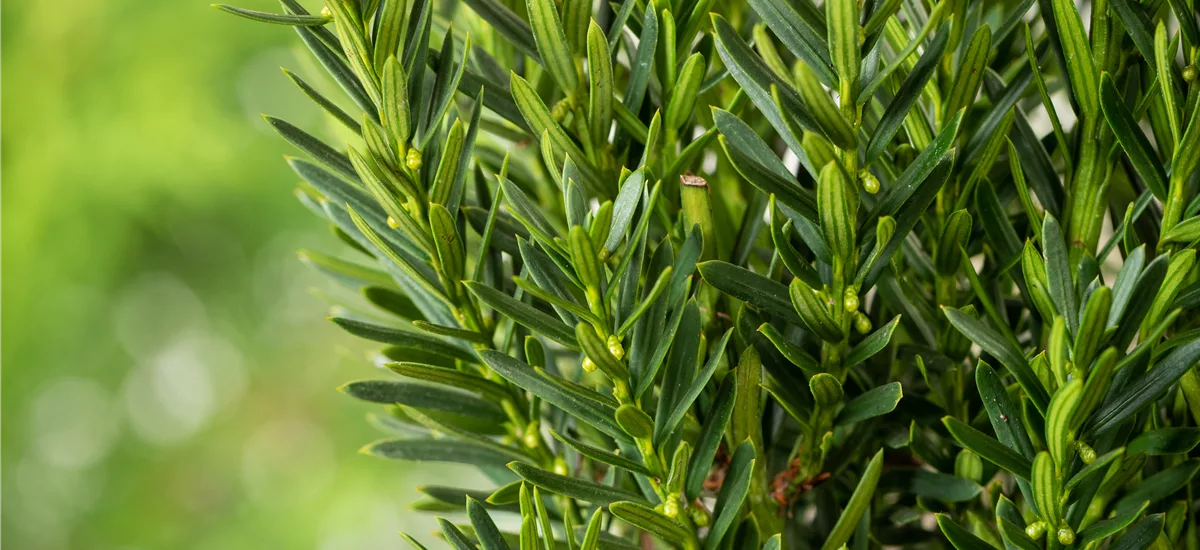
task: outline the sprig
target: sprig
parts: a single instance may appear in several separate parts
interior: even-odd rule
[[[492,481],[488,488],[428,486],[417,509],[466,518],[439,520],[442,537],[456,548],[686,548],[868,548],[874,545],[975,548],[1150,548],[1197,540],[1193,493],[1200,419],[1200,292],[1195,257],[1200,240],[1198,22],[1185,0],[1158,7],[1122,0],[1092,4],[1088,23],[1073,2],[950,2],[754,0],[748,3],[548,1],[329,0],[317,16],[285,0],[281,14],[215,6],[258,22],[292,26],[327,75],[284,73],[333,120],[350,131],[333,134],[267,117],[269,124],[308,158],[288,161],[303,182],[296,195],[347,244],[347,257],[305,251],[301,259],[366,298],[330,317],[348,333],[386,346],[373,356],[386,374],[344,385],[343,393],[384,407],[377,423],[396,433],[363,449],[384,459],[473,464]],[[1114,233],[1100,246],[1106,216]]]

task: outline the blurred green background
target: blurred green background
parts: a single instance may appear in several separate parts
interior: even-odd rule
[[[13,549],[403,548],[396,531],[403,528],[429,541],[428,517],[406,511],[418,485],[462,472],[424,469],[359,455],[358,447],[380,436],[363,418],[370,407],[333,391],[344,381],[371,376],[365,346],[322,319],[328,304],[311,289],[331,286],[296,260],[298,247],[337,253],[335,237],[289,195],[296,181],[281,156],[294,153],[257,115],[269,112],[320,134],[330,124],[279,71],[280,65],[312,75],[296,35],[288,28],[256,24],[215,11],[203,0],[68,0],[64,2],[4,2],[1,11],[3,213],[2,454],[3,539]],[[270,0],[240,0],[248,8],[278,10]]]

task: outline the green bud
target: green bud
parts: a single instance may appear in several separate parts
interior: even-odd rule
[[[872,328],[872,324],[868,316],[867,316],[861,312],[856,312],[854,315],[854,325],[857,332],[864,335],[870,332]]]
[[[1185,67],[1182,72],[1182,76],[1185,82],[1189,83],[1193,82],[1197,80],[1198,72],[1196,65],[1192,64]]]
[[[876,226],[875,239],[875,244],[867,263],[873,266],[883,252],[895,234],[896,224],[895,219],[890,216],[883,216],[878,219]],[[891,256],[890,261],[894,270],[898,270],[900,265],[900,250],[895,250]]]
[[[615,358],[619,360],[623,359],[625,351],[619,338],[615,335],[609,335],[607,342],[607,346],[609,351]]]
[[[1035,541],[1041,539],[1045,534],[1047,530],[1047,526],[1045,522],[1041,521],[1038,521],[1031,524],[1026,527],[1026,535]]]
[[[540,427],[539,422],[535,420],[528,424],[522,434],[523,442],[525,446],[532,449],[537,448],[541,442],[540,432],[539,434]]]
[[[976,454],[966,449],[961,449],[956,457],[954,471],[956,476],[965,479],[980,483],[983,473],[983,466],[981,458]]]
[[[825,346],[822,353],[825,360],[828,364],[837,364],[841,363],[843,355],[841,348],[838,346]]]
[[[862,170],[859,174],[859,180],[863,190],[872,195],[876,194],[880,188],[880,181],[868,170]]]
[[[607,344],[590,324],[581,321],[576,327],[576,338],[587,358],[594,368],[598,368],[609,378],[613,380],[625,380],[628,375],[627,369],[611,352]],[[585,361],[585,370],[588,368]]]
[[[848,287],[844,294],[843,305],[847,313],[856,313],[860,305],[857,291],[854,287]]]
[[[813,376],[810,380],[810,390],[813,395],[815,404],[819,408],[831,411],[840,404],[844,395],[843,389],[841,384],[833,375],[826,373],[820,373]]]
[[[1068,526],[1065,525],[1057,531],[1057,539],[1059,543],[1065,546],[1072,545],[1076,539],[1076,533]]]
[[[582,367],[585,372],[591,373],[596,371],[598,367],[589,357],[585,357],[582,364]]]
[[[1089,465],[1093,463],[1097,457],[1096,451],[1091,447],[1082,441],[1077,440],[1075,443],[1076,450],[1081,460],[1085,465]]]
[[[565,460],[561,457],[555,457],[553,464],[553,472],[561,476],[566,476],[570,475],[569,469],[567,464]]]
[[[662,505],[662,513],[671,518],[677,518],[680,510],[680,505],[677,498],[669,497]]]
[[[561,100],[554,104],[551,108],[551,115],[556,121],[561,122],[567,115],[571,107],[570,96]]]
[[[420,169],[422,164],[422,155],[420,151],[415,148],[409,148],[406,154],[405,161],[408,168],[413,171],[416,171]]]

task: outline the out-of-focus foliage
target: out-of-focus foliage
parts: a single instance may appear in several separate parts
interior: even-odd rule
[[[324,118],[276,69],[283,64],[298,70],[292,37],[233,24],[202,1],[71,0],[64,2],[3,2],[3,25],[3,353],[3,537],[8,549],[122,549],[380,548],[393,546],[396,529],[425,530],[422,519],[403,514],[404,504],[417,496],[404,470],[358,455],[354,450],[372,431],[361,421],[367,407],[349,407],[330,389],[361,365],[362,345],[332,333],[312,312],[324,303],[307,290],[319,278],[296,266],[297,247],[334,251],[335,238],[310,222],[310,215],[285,197],[291,180],[279,158],[287,149],[257,115],[269,101],[273,111],[317,126]]]

